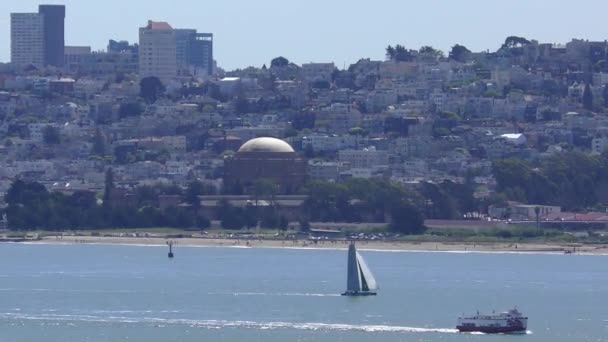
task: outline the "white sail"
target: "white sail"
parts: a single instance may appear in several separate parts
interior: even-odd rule
[[[375,279],[369,268],[360,254],[356,250],[354,243],[349,244],[348,257],[347,287],[347,291],[341,295],[350,296],[365,296],[376,295],[375,291],[378,287]]]
[[[357,262],[359,266],[361,279],[360,279],[362,286],[364,281],[367,285],[368,289],[368,291],[374,291],[378,289],[377,283],[372,273],[361,255],[357,252],[356,251],[357,261]]]

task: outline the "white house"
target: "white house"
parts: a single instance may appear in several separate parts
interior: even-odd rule
[[[387,151],[377,151],[374,147],[370,147],[362,150],[343,150],[338,152],[338,157],[339,161],[345,163],[351,168],[369,168],[377,166],[388,166],[389,162],[389,155]]]

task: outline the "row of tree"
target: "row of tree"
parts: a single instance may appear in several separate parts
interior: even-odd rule
[[[77,191],[69,195],[58,192],[49,192],[42,184],[15,180],[5,197],[7,205],[6,212],[10,229],[43,229],[54,230],[92,228],[130,228],[167,227],[204,229],[210,226],[210,220],[202,214],[200,196],[216,193],[216,189],[197,181],[191,182],[186,189],[173,185],[140,186],[132,190],[128,196],[114,186],[113,174],[110,168],[107,173],[103,198],[98,199],[93,191]],[[473,196],[473,186],[448,182],[439,184],[425,183],[417,189],[408,189],[397,183],[382,179],[351,179],[341,183],[311,181],[303,188],[302,193],[308,195],[299,214],[300,227],[306,228],[309,222],[386,222],[392,230],[409,234],[424,232],[424,218],[449,219],[461,218],[463,214],[478,210],[478,204]],[[258,226],[265,228],[286,229],[289,222],[275,199],[277,186],[271,180],[261,179],[252,186],[252,203],[243,207],[234,206],[226,200],[219,201],[214,218],[220,220],[223,227],[227,229],[252,228]],[[161,206],[160,195],[173,195],[186,205],[170,206]]]
[[[501,195],[496,201],[512,200],[526,203],[552,205],[557,205],[566,210],[581,211],[608,204],[608,154],[594,155],[571,151],[553,155],[538,162],[534,163],[519,159],[510,159],[493,162],[493,173],[497,183],[497,190]]]
[[[167,193],[180,193],[182,189],[169,187],[139,187],[134,192],[134,200],[130,202],[113,203],[112,195],[113,187],[107,185],[103,202],[97,198],[95,193],[90,191],[77,191],[69,195],[58,192],[50,192],[41,184],[34,182],[25,182],[17,179],[11,186],[5,197],[7,205],[5,211],[10,229],[35,229],[58,230],[72,229],[131,228],[164,227],[187,228],[197,227],[204,228],[209,227],[209,220],[190,208],[173,206],[162,210],[158,208],[158,199],[159,191]]]
[[[416,189],[408,189],[400,184],[383,179],[350,179],[343,183],[310,182],[304,191],[309,196],[304,205],[304,212],[308,220],[313,221],[346,222],[387,222],[392,230],[404,233],[413,234],[425,231],[424,218],[447,219],[461,218],[464,214],[478,209],[478,205],[473,196],[473,187],[466,184],[458,184],[450,182],[445,182],[440,184],[426,183]]]
[[[394,46],[390,45],[386,48],[385,55],[388,60],[396,62],[411,62],[420,57],[429,60],[439,60],[445,57],[444,52],[429,46],[424,46],[417,50],[407,49],[402,45],[398,44]],[[457,44],[451,48],[447,59],[465,63],[467,55],[472,52],[464,46]]]

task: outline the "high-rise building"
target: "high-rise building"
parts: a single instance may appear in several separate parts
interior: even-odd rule
[[[196,33],[191,42],[189,53],[189,63],[194,66],[201,69],[206,71],[208,75],[212,75],[214,70],[213,47],[213,34],[209,33]]]
[[[180,69],[187,69],[189,65],[188,57],[192,38],[190,38],[198,32],[194,29],[175,29],[176,39],[176,55],[178,67]]]
[[[213,34],[209,33],[199,33],[194,29],[176,29],[176,48],[178,67],[181,72],[186,72],[190,73],[193,71],[200,70],[210,75],[213,73]]]
[[[33,65],[37,67],[51,66],[62,67],[64,64],[64,48],[65,44],[64,35],[65,6],[61,5],[39,5],[39,13],[11,13],[11,61],[17,65]]]
[[[167,22],[159,22],[149,21],[147,26],[139,29],[139,73],[141,78],[151,76],[155,76],[165,82],[177,76],[177,68],[176,35],[175,31]]]
[[[32,65],[36,67],[42,67],[45,65],[44,56],[44,20],[43,15],[36,13],[11,13],[11,62],[19,66],[23,66]]]
[[[65,30],[64,26],[65,18],[65,5],[39,5],[39,14],[43,15],[44,21],[44,54],[45,66],[50,65],[50,66],[61,67],[64,65],[64,53],[65,41],[64,36]]]

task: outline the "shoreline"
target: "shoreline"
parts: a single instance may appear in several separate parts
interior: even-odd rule
[[[15,243],[36,244],[52,244],[56,245],[69,244],[121,245],[144,246],[165,246],[168,240],[174,241],[178,247],[223,247],[256,248],[324,249],[348,249],[348,242],[343,240],[336,241],[326,240],[317,241],[305,240],[281,240],[259,239],[197,238],[132,237],[73,236],[66,236],[60,237],[48,236],[39,240],[19,241]],[[362,240],[356,242],[359,249],[364,250],[382,251],[425,252],[464,252],[507,253],[541,253],[564,254],[569,251],[578,254],[608,255],[608,245],[603,244],[593,245],[557,243],[520,243],[498,242],[427,242]]]

